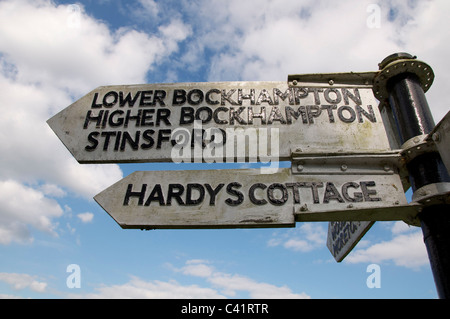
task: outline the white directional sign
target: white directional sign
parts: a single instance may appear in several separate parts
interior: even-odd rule
[[[372,226],[374,223],[374,221],[342,221],[340,222],[331,222],[329,223],[327,239],[327,246],[333,256],[337,262],[341,262],[355,246],[365,234]]]
[[[342,175],[325,174],[305,175],[298,174],[289,168],[284,168],[273,174],[262,174],[260,169],[177,171],[136,171],[94,197],[95,199],[123,228],[151,229],[156,228],[200,228],[293,227],[297,221],[348,220],[362,219],[371,220],[395,220],[404,218],[406,200],[400,178],[397,174],[390,172],[359,175],[354,174]]]
[[[97,88],[51,118],[47,122],[67,148],[80,163],[163,162],[189,162],[258,161],[265,162],[291,159],[291,153],[296,151],[307,152],[382,152],[390,149],[384,126],[370,85],[339,85],[337,81],[328,83],[246,82],[192,83],[104,86]]]

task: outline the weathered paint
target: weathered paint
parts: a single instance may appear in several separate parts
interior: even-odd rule
[[[390,149],[386,131],[371,88],[308,83],[306,87],[299,83],[293,88],[286,82],[211,82],[207,83],[186,83],[104,86],[94,90],[48,120],[50,126],[77,160],[81,163],[160,162],[175,161],[195,162],[252,161],[268,161],[289,160],[292,151],[313,152],[383,152]]]
[[[270,227],[293,227],[296,221],[317,221],[326,218],[330,220],[359,220],[380,218],[384,208],[401,208],[407,204],[399,176],[391,173],[371,175],[304,175],[292,174],[290,168],[284,168],[273,174],[261,174],[260,169],[177,171],[141,171],[132,173],[96,196],[95,200],[124,228],[139,228],[143,229],[162,228],[221,228]],[[400,220],[405,217],[401,214],[393,215],[391,210],[387,210],[391,215],[383,219]],[[375,214],[366,213],[364,218],[360,212],[374,210]]]

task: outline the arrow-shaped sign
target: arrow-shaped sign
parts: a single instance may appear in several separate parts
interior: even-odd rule
[[[371,167],[363,174],[353,174],[354,159],[347,167],[348,173],[334,174],[299,174],[288,168],[284,168],[273,174],[264,174],[258,169],[177,171],[139,171],[131,174],[102,192],[94,198],[116,221],[123,228],[151,229],[156,228],[227,228],[264,227],[293,227],[296,221],[351,220],[402,220],[413,211],[408,207],[399,175],[381,164],[386,168]],[[364,163],[356,166],[359,171]]]
[[[328,226],[327,242],[327,246],[329,250],[337,262],[341,262],[351,251],[366,233],[372,226],[376,222],[372,221],[341,221],[339,222],[330,222]]]
[[[339,84],[340,75],[332,81],[316,82],[239,82],[157,84],[106,86],[97,88],[51,118],[48,123],[67,148],[80,163],[167,162],[222,162],[257,161],[266,162],[290,159],[292,152],[358,152],[383,152],[391,149],[371,86],[366,83]]]

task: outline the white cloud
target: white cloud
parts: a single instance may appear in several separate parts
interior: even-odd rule
[[[78,214],[77,217],[84,223],[88,223],[92,222],[93,218],[94,218],[94,214],[93,214],[89,212],[85,212],[85,213]]]
[[[122,178],[122,172],[118,165],[79,165],[46,124],[47,119],[99,85],[145,83],[148,70],[178,49],[178,42],[182,41],[189,35],[189,27],[185,27],[180,20],[168,21],[153,35],[127,28],[111,31],[106,24],[85,13],[81,5],[55,5],[51,0],[25,1],[6,0],[0,2],[0,84],[2,91],[0,98],[0,142],[2,146],[2,155],[0,159],[0,182],[15,186],[21,193],[32,194],[39,205],[28,214],[11,214],[12,204],[2,197],[8,205],[7,214],[0,217],[0,243],[10,243],[14,238],[24,243],[30,238],[26,224],[47,231],[52,228],[49,216],[58,217],[52,209],[47,214],[38,208],[44,204],[52,208],[57,207],[45,196],[62,198],[69,193],[90,199],[99,192]],[[43,185],[35,192],[29,185]],[[43,196],[37,200],[35,194]],[[41,220],[37,221],[35,216],[40,216]],[[30,214],[37,210],[38,214]]]
[[[200,260],[190,260],[186,262],[186,267],[185,265],[182,269],[183,274],[188,275],[190,275],[198,277],[209,277],[213,274],[214,268],[208,265],[206,261]]]
[[[423,236],[421,230],[417,228],[410,228],[408,229],[401,225],[404,222],[395,222],[392,227],[392,240],[384,241],[370,245],[366,248],[362,249],[357,246],[356,249],[349,254],[344,261],[350,263],[372,263],[393,262],[395,265],[409,268],[416,270],[425,265],[429,264],[429,261],[425,246],[423,242]]]
[[[187,276],[192,276],[201,278],[206,281],[206,286],[203,287],[198,284],[184,285],[172,279],[167,281],[162,281],[156,280],[146,281],[138,277],[132,276],[129,282],[120,285],[103,286],[95,289],[97,292],[82,296],[88,298],[164,298],[168,299],[175,298],[202,299],[225,298],[236,297],[238,293],[247,293],[250,298],[285,299],[299,299],[311,298],[305,293],[295,293],[287,286],[277,286],[263,282],[259,282],[248,277],[236,274],[229,274],[218,271],[207,260],[188,260],[182,268],[177,268],[169,264],[167,267],[176,273],[180,273]],[[79,295],[74,295],[75,298],[79,298]]]
[[[39,188],[45,195],[55,197],[62,197],[66,196],[66,192],[55,184],[45,184],[39,187]]]
[[[130,281],[122,285],[104,286],[96,289],[98,292],[86,295],[86,298],[95,299],[95,298],[108,299],[174,299],[209,299],[224,298],[224,296],[220,294],[215,290],[210,288],[204,288],[197,285],[183,285],[173,280],[166,282],[156,280],[152,281],[146,281],[136,277],[132,276]]]
[[[22,290],[28,288],[38,293],[42,293],[46,291],[47,284],[48,283],[36,280],[35,277],[27,274],[9,273],[0,273],[0,281],[5,282],[10,285],[12,289],[17,290]]]
[[[309,252],[315,249],[321,248],[325,247],[327,234],[322,224],[318,223],[304,223],[299,226],[295,228],[280,232],[275,232],[271,239],[266,243],[271,247],[280,246],[280,245],[287,249],[303,252]]]
[[[208,63],[208,81],[245,80],[286,80],[288,74],[303,73],[353,72],[376,71],[381,60],[392,53],[405,51],[415,55],[432,66],[436,74],[436,79],[427,96],[434,116],[437,122],[448,110],[448,105],[442,102],[442,93],[450,83],[450,67],[446,61],[450,50],[448,43],[450,32],[448,13],[450,9],[450,2],[444,0],[422,1],[382,0],[375,2],[380,9],[379,28],[370,27],[368,20],[373,12],[368,9],[375,1],[318,1],[262,0],[255,3],[236,0],[225,1],[213,0],[186,3],[186,13],[190,13],[188,22],[192,27],[195,35],[185,53],[190,66]],[[206,63],[205,52],[212,54]]]
[[[224,273],[216,270],[205,261],[199,260],[187,261],[185,266],[179,270],[184,274],[204,278],[217,289],[227,296],[234,297],[239,292],[247,292],[250,298],[288,299],[309,298],[308,294],[302,293],[298,294],[291,291],[291,289],[286,286],[279,287],[268,283],[260,282],[242,275]]]
[[[32,238],[29,227],[55,235],[56,235],[55,229],[58,225],[52,220],[61,216],[63,211],[57,202],[52,199],[46,198],[42,192],[26,186],[12,180],[0,181],[0,244],[8,244],[14,242],[26,243],[32,241]]]

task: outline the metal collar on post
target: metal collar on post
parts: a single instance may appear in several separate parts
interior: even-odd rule
[[[385,58],[379,65],[380,70],[374,78],[373,91],[376,98],[381,102],[385,102],[389,98],[388,85],[388,81],[397,75],[409,73],[414,74],[419,78],[421,86],[424,92],[428,91],[434,80],[434,73],[431,67],[424,62],[417,60],[416,57],[406,53],[395,53]]]

